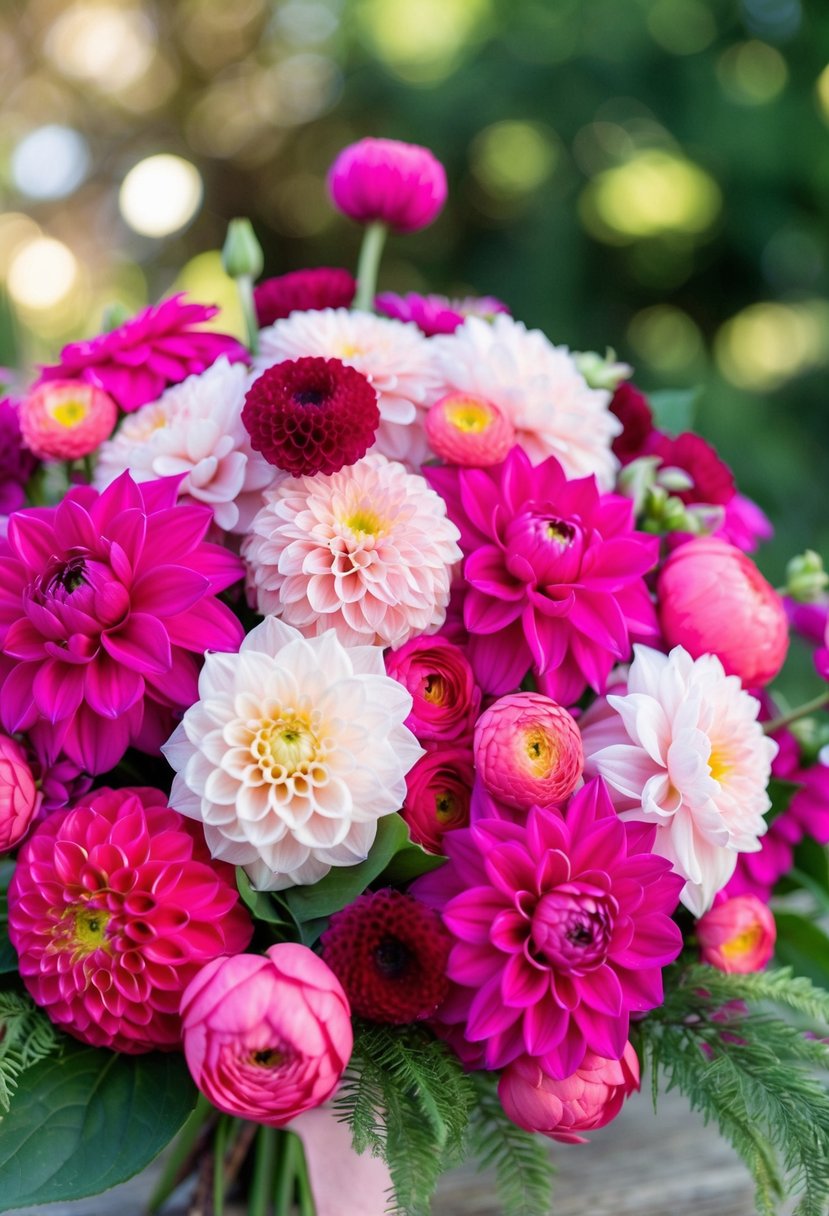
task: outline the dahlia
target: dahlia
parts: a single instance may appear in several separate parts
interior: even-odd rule
[[[146,309],[114,330],[64,347],[58,365],[42,367],[39,383],[54,380],[78,379],[103,389],[128,413],[146,403],[156,400],[166,388],[206,369],[222,354],[232,362],[248,360],[248,352],[236,339],[228,335],[196,328],[219,313],[218,307],[184,302],[184,295],[176,295],[155,306]]]
[[[541,694],[530,692],[522,692],[497,699],[476,722],[474,741],[475,762],[479,777],[490,794],[502,803],[521,810],[528,810],[531,806],[563,803],[580,784],[584,761],[580,732],[574,718],[566,709]]]
[[[352,865],[365,859],[374,840],[379,817],[399,810],[405,796],[405,775],[422,751],[403,723],[411,709],[411,697],[384,673],[381,649],[368,645],[345,650],[332,631],[309,640],[273,616],[249,632],[236,655],[208,654],[199,679],[199,696],[162,750],[175,771],[170,803],[183,814],[202,822],[212,856],[244,866],[257,888],[277,890],[317,881],[333,866]]]
[[[646,447],[647,453],[659,456],[664,466],[678,468],[687,473],[693,483],[691,489],[676,491],[676,496],[688,505],[703,503],[724,506],[734,497],[736,490],[733,473],[707,441],[695,433],[685,432],[673,438],[658,431],[651,431]]]
[[[89,773],[103,773],[115,765],[141,729],[146,700],[180,710],[195,700],[198,658],[205,649],[236,649],[243,631],[235,615],[215,597],[241,576],[241,562],[224,548],[202,541],[213,515],[202,506],[175,505],[177,482],[174,478],[137,485],[125,473],[100,494],[89,486],[72,486],[59,506],[19,511],[10,517],[7,539],[0,541],[0,659],[0,720],[9,733],[28,730],[40,722],[52,738],[52,753],[60,751]]]
[[[447,194],[446,172],[428,148],[391,139],[365,138],[342,149],[329,170],[328,185],[332,200],[339,211],[360,223],[381,222],[401,232],[412,232],[431,224],[444,205]]]
[[[583,1065],[588,1053],[619,1060],[626,1048],[631,1013],[650,1010],[662,1002],[662,968],[676,958],[682,946],[681,932],[671,918],[682,883],[665,860],[649,852],[654,831],[623,823],[616,815],[602,780],[593,780],[573,797],[565,814],[554,808],[532,808],[522,824],[497,819],[481,820],[444,838],[449,864],[413,883],[412,894],[438,909],[453,940],[447,971],[453,990],[437,1015],[442,1023],[459,1027],[467,1041],[481,1048],[486,1069],[502,1068],[525,1054],[536,1058],[541,1069],[556,1079],[567,1078]]]
[[[0,515],[7,515],[21,507],[25,500],[25,486],[34,471],[37,463],[35,456],[23,446],[21,437],[18,405],[8,399],[0,399]]]
[[[156,789],[138,788],[99,789],[72,810],[54,812],[39,825],[20,853],[8,893],[8,934],[19,956],[20,974],[35,1003],[44,1008],[52,1021],[83,1042],[127,1053],[177,1049],[181,1043],[179,1004],[183,990],[206,961],[245,949],[253,933],[250,918],[240,903],[232,869],[209,860],[202,841],[186,822],[166,805],[166,796]]]
[[[589,388],[568,348],[554,346],[539,330],[530,330],[507,315],[497,315],[491,323],[472,316],[453,334],[428,340],[441,383],[435,398],[454,392],[479,395],[498,406],[515,428],[517,439],[535,465],[554,454],[570,478],[593,473],[604,490],[612,487],[618,463],[610,448],[614,437],[621,431],[621,425],[609,409],[610,393]]]
[[[552,456],[534,468],[522,449],[514,447],[502,465],[486,469],[428,468],[424,474],[446,502],[449,516],[460,528],[464,555],[464,621],[471,636],[469,656],[483,689],[496,695],[516,688],[531,665],[540,677],[542,690],[560,704],[572,704],[588,684],[600,692],[614,664],[630,655],[631,637],[648,638],[656,636],[656,620],[643,576],[656,563],[658,540],[632,531],[632,503],[613,494],[600,495],[594,477],[568,481],[560,464]]]
[[[378,1022],[405,1024],[431,1016],[447,994],[449,985],[445,972],[451,941],[437,913],[410,895],[390,889],[365,893],[330,918],[329,925],[321,937],[322,955],[342,984],[354,1015]]]
[[[294,271],[262,281],[254,289],[254,301],[259,327],[272,325],[275,321],[289,316],[292,312],[350,307],[356,291],[356,281],[346,269],[320,267]]]
[[[428,456],[428,449],[423,430],[423,417],[428,406],[441,395],[432,357],[431,344],[415,326],[361,312],[339,308],[295,313],[260,332],[260,352],[253,362],[259,371],[284,360],[312,356],[338,359],[362,373],[376,391],[381,420],[376,439],[376,450],[393,459],[403,460],[414,468]]]
[[[739,852],[757,852],[767,825],[763,816],[771,804],[766,789],[777,744],[764,735],[758,719],[759,702],[743,690],[737,676],[727,676],[718,657],[706,654],[695,660],[680,646],[667,655],[636,645],[626,695],[606,698],[617,719],[604,718],[599,727],[582,726],[586,775],[600,774],[607,782],[621,819],[656,825],[654,851],[671,861],[676,872],[686,880],[681,899],[695,916],[701,916],[734,872]]]
[[[650,451],[647,442],[654,431],[652,411],[645,395],[628,381],[623,381],[615,389],[609,408],[622,425],[621,433],[614,438],[611,449],[623,465],[636,459]]]
[[[252,446],[269,464],[294,475],[331,474],[361,458],[372,444],[380,419],[375,390],[361,373],[337,359],[304,357],[296,360],[287,360],[266,369],[253,383],[246,396],[242,421],[251,438]]]
[[[445,296],[433,294],[425,295],[412,292],[402,296],[392,292],[377,294],[374,302],[376,310],[382,315],[406,322],[414,322],[426,336],[453,333],[470,316],[476,316],[489,321],[497,314],[510,312],[506,305],[494,297],[468,297],[461,299],[451,299]]]
[[[453,566],[460,558],[457,529],[446,517],[444,503],[421,477],[376,453],[329,476],[288,478],[266,494],[266,503],[254,519],[241,552],[248,565],[248,592],[251,603],[263,614],[274,613],[309,637],[333,628],[344,645],[399,646],[415,635],[436,632],[444,621]]]
[[[217,527],[243,534],[262,502],[262,491],[276,480],[275,472],[265,459],[253,450],[240,417],[249,376],[243,364],[231,364],[223,355],[202,374],[192,376],[166,391],[156,402],[146,404],[124,419],[116,434],[99,449],[93,483],[102,490],[126,470],[137,483],[176,475],[179,496],[211,507]]]

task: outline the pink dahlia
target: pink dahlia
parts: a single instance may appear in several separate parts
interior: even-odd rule
[[[527,810],[534,805],[546,806],[565,802],[580,784],[584,762],[581,736],[575,720],[569,712],[546,696],[531,692],[521,692],[499,698],[481,715],[475,727],[474,746],[475,762],[479,777],[490,795],[500,802],[520,810]]]
[[[111,434],[117,421],[118,411],[114,400],[105,392],[94,386],[78,380],[54,380],[39,384],[20,402],[20,425],[24,443],[40,459],[75,460],[92,454]]]
[[[420,146],[390,139],[365,138],[341,150],[329,170],[328,187],[334,204],[343,214],[360,223],[381,222],[400,232],[412,232],[431,224],[442,209],[448,193],[444,168],[429,150]]]
[[[333,628],[344,645],[400,646],[415,635],[437,632],[445,618],[453,566],[460,558],[457,528],[447,519],[443,501],[421,477],[375,453],[328,476],[288,478],[266,494],[266,504],[255,517],[241,551],[248,565],[248,599],[262,614],[275,614],[310,638]]]
[[[22,840],[38,812],[43,796],[37,784],[22,746],[12,738],[0,734],[0,854],[13,848]]]
[[[23,506],[25,499],[25,487],[37,464],[35,456],[23,446],[20,428],[19,409],[17,404],[8,399],[0,399],[0,516],[7,515]]]
[[[471,737],[480,706],[481,694],[475,683],[471,666],[462,649],[443,636],[431,637],[415,637],[396,650],[386,654],[386,669],[389,675],[403,685],[412,696],[413,710],[406,723],[420,741],[448,741]]]
[[[480,467],[492,465],[503,460],[515,442],[515,429],[497,406],[481,397],[465,393],[451,393],[433,404],[426,415],[424,425],[427,438],[431,447],[437,455],[450,464]]]
[[[9,733],[28,730],[40,722],[51,729],[54,754],[60,750],[89,773],[102,773],[114,766],[139,733],[149,701],[180,711],[196,700],[199,659],[205,650],[236,650],[244,634],[236,616],[215,597],[241,576],[240,560],[221,547],[202,541],[213,517],[206,507],[176,505],[177,478],[136,485],[126,473],[101,493],[83,485],[71,488],[59,506],[18,511],[10,518],[7,538],[0,545],[3,576],[0,593],[0,720]]]
[[[128,1053],[178,1049],[182,1035],[178,1009],[183,990],[206,961],[245,949],[253,933],[250,918],[240,903],[232,868],[210,861],[202,839],[166,803],[166,796],[156,789],[137,788],[99,789],[74,809],[55,812],[40,824],[20,853],[8,896],[8,934],[19,956],[20,974],[35,1003],[44,1008],[53,1022],[86,1043]]]
[[[594,477],[569,480],[555,457],[533,467],[523,450],[514,447],[503,464],[487,469],[428,468],[424,475],[446,502],[449,516],[460,528],[464,556],[464,621],[470,636],[470,657],[484,691],[500,694],[516,688],[530,667],[540,676],[542,691],[563,705],[572,704],[588,686],[602,691],[613,665],[630,657],[632,639],[656,636],[656,621],[644,578],[657,559],[658,540],[633,531],[632,503],[620,496],[600,493]]]
[[[356,280],[346,269],[320,267],[294,271],[262,281],[254,289],[254,300],[259,326],[266,327],[296,311],[319,310],[329,308],[349,307],[356,292]]]
[[[469,825],[471,796],[474,779],[474,766],[471,751],[466,746],[436,744],[408,772],[406,779],[406,795],[401,814],[408,826],[412,840],[434,854],[443,854],[443,839],[446,833]]]
[[[523,1055],[533,1056],[548,1075],[563,1080],[584,1064],[588,1051],[610,1059],[621,1059],[627,1043],[631,1013],[650,1010],[662,1002],[662,968],[676,958],[682,946],[681,932],[671,918],[682,884],[665,860],[649,852],[654,831],[623,823],[615,813],[602,781],[592,781],[573,797],[565,814],[554,808],[532,808],[522,825],[499,819],[481,820],[444,838],[449,864],[415,882],[412,893],[438,909],[454,941],[446,971],[454,987],[439,1014],[441,1022],[460,1027],[466,1040],[481,1047],[486,1069],[502,1068]]]
[[[176,295],[142,312],[116,329],[85,341],[73,343],[62,349],[60,363],[42,368],[40,381],[78,379],[99,387],[109,394],[125,412],[131,412],[146,403],[157,399],[166,388],[206,369],[222,354],[232,362],[248,360],[248,352],[236,339],[228,335],[198,328],[218,313],[218,307],[184,302],[184,295]]]
[[[412,292],[402,296],[391,292],[379,293],[375,299],[375,308],[380,314],[406,322],[414,322],[427,337],[452,333],[470,316],[476,316],[489,321],[497,314],[510,312],[507,306],[494,297],[468,297],[461,299],[453,299],[440,295],[423,295]]]

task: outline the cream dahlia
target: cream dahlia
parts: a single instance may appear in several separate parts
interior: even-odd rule
[[[260,351],[253,364],[260,371],[281,361],[309,356],[335,358],[361,372],[376,391],[381,419],[374,450],[416,468],[429,455],[423,425],[426,410],[440,395],[429,342],[414,324],[340,308],[295,313],[260,332]]]
[[[611,489],[618,464],[610,446],[622,426],[609,409],[610,393],[589,388],[568,348],[554,346],[540,330],[529,330],[510,316],[499,314],[491,322],[472,316],[452,334],[434,337],[428,341],[441,382],[438,396],[454,393],[478,394],[499,408],[516,430],[516,439],[536,465],[552,454],[557,457],[569,478],[594,474],[603,490]]]
[[[137,483],[169,476],[184,475],[178,493],[212,508],[217,526],[230,532],[244,532],[263,501],[261,491],[279,476],[261,455],[253,450],[241,417],[249,375],[245,366],[222,357],[202,374],[194,375],[166,391],[156,402],[148,403],[126,417],[114,437],[100,447],[95,474],[95,485],[102,490],[127,469]]]
[[[758,851],[767,826],[764,816],[770,805],[766,789],[777,744],[765,736],[757,719],[761,704],[744,690],[736,676],[726,676],[719,658],[709,654],[695,660],[679,645],[667,655],[637,644],[626,694],[606,698],[612,714],[599,713],[595,724],[582,723],[586,777],[598,774],[605,779],[621,818],[657,825],[654,851],[671,861],[675,870],[687,880],[680,899],[698,918],[733,874],[739,853]]]
[[[274,890],[316,882],[334,866],[349,866],[365,859],[375,838],[378,818],[398,810],[406,796],[405,775],[423,752],[404,723],[412,708],[412,697],[385,673],[381,649],[368,645],[345,650],[332,631],[310,640],[272,616],[246,636],[238,654],[208,653],[199,681],[200,700],[190,708],[162,750],[175,771],[170,804],[183,814],[203,822],[207,845],[215,858],[244,866],[256,888]]]
[[[288,478],[266,494],[266,502],[253,521],[242,551],[248,567],[247,583],[249,600],[262,614],[275,614],[310,638],[333,628],[344,646],[368,644],[397,647],[416,635],[436,632],[445,620],[453,565],[461,559],[458,528],[446,517],[445,503],[418,474],[409,473],[402,464],[373,453],[329,476]]]

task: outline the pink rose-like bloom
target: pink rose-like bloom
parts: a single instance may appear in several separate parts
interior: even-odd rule
[[[569,480],[554,456],[533,467],[523,449],[515,447],[502,464],[487,469],[427,468],[423,474],[446,502],[448,516],[459,526],[464,556],[464,622],[470,634],[470,659],[482,689],[497,695],[515,689],[531,666],[540,677],[542,691],[563,705],[573,704],[588,685],[601,692],[613,665],[630,657],[632,641],[657,635],[656,618],[643,577],[657,560],[658,540],[633,531],[633,503],[615,494],[601,494],[593,476]]]
[[[232,362],[248,360],[248,352],[234,337],[196,327],[216,316],[218,307],[184,302],[184,295],[176,295],[156,306],[148,308],[113,331],[63,347],[59,364],[42,368],[39,383],[56,380],[78,379],[103,389],[128,413],[158,398],[167,387],[205,370],[222,354]]]
[[[186,1062],[197,1086],[221,1112],[279,1128],[304,1111],[320,1106],[333,1093],[350,1058],[353,1042],[349,1005],[342,986],[328,965],[307,947],[289,942],[272,945],[263,956],[244,954],[213,960],[198,973],[184,993],[181,1004]]]
[[[471,792],[474,780],[474,769],[471,751],[462,746],[445,746],[437,745],[419,760],[406,776],[407,794],[401,814],[409,827],[411,839],[432,853],[443,854],[445,833],[469,825]]]
[[[483,784],[492,796],[509,806],[525,810],[534,805],[544,806],[563,802],[574,792],[581,778],[584,762],[581,736],[575,720],[568,711],[544,695],[531,692],[521,692],[500,698],[481,715],[475,727],[474,746],[475,764]]]
[[[608,1059],[591,1052],[587,1053],[581,1066],[568,1078],[560,1080],[547,1076],[534,1057],[520,1057],[504,1070],[498,1085],[498,1094],[506,1114],[514,1123],[528,1131],[541,1134],[561,1143],[586,1143],[586,1138],[578,1133],[604,1127],[617,1116],[625,1100],[640,1087],[639,1061],[632,1044],[628,1041],[620,1059]]]
[[[776,927],[773,915],[769,908],[754,895],[743,895],[727,899],[713,907],[700,918],[696,925],[701,961],[729,973],[749,973],[762,970],[772,957],[776,938]]]
[[[299,270],[265,280],[254,287],[254,302],[260,327],[269,326],[277,320],[289,316],[291,312],[349,307],[356,292],[356,280],[346,269],[320,267]]]
[[[56,380],[42,383],[20,402],[20,424],[22,436],[29,449],[40,459],[75,460],[91,454],[109,437],[116,424],[118,413],[116,403],[106,392],[82,381]]]
[[[426,336],[453,333],[471,315],[487,320],[500,313],[509,313],[507,306],[494,297],[469,297],[461,299],[453,299],[440,295],[423,295],[412,292],[403,296],[390,292],[377,294],[375,301],[375,309],[383,315],[406,322],[414,322]]]
[[[480,705],[481,694],[475,682],[471,666],[462,649],[442,636],[420,637],[412,639],[395,651],[388,652],[385,659],[387,674],[404,686],[413,698],[413,709],[405,723],[420,741],[450,741],[471,736]]]
[[[442,209],[448,193],[444,168],[429,150],[420,146],[389,139],[366,138],[342,149],[328,173],[328,185],[333,203],[343,214],[360,223],[382,222],[401,232],[412,232],[431,224]]]
[[[499,408],[481,396],[465,393],[450,393],[432,405],[426,415],[424,423],[427,440],[435,453],[450,464],[481,467],[496,464],[504,459],[515,442],[515,429]]]
[[[695,537],[674,550],[660,573],[657,590],[660,621],[665,638],[670,648],[681,644],[695,659],[709,652],[719,657],[727,674],[737,675],[747,687],[767,685],[777,674],[785,661],[789,641],[788,622],[782,599],[761,574],[751,559],[733,545],[713,537]]]
[[[246,948],[253,932],[250,916],[240,903],[232,867],[210,860],[203,839],[167,803],[161,790],[137,788],[98,789],[80,806],[51,814],[37,828],[22,849],[9,889],[8,935],[18,953],[21,976],[35,1003],[44,1008],[52,1021],[83,1042],[132,1054],[158,1049],[176,1050],[182,1041],[178,1007],[183,990],[205,961]]]
[[[0,854],[15,847],[25,835],[39,808],[42,798],[24,751],[19,743],[5,735],[0,734]]]
[[[655,830],[622,822],[615,813],[602,780],[588,782],[570,801],[565,815],[555,808],[532,808],[522,825],[501,819],[481,820],[444,837],[449,864],[417,880],[411,893],[439,910],[454,941],[446,972],[453,986],[439,1013],[441,1024],[460,1026],[467,1041],[481,1048],[484,1068],[503,1068],[525,1054],[534,1057],[547,1075],[564,1080],[582,1066],[588,1052],[619,1060],[627,1044],[631,1013],[651,1010],[663,1000],[662,969],[676,958],[682,946],[681,932],[671,918],[684,880],[671,872],[670,863],[650,852]]]

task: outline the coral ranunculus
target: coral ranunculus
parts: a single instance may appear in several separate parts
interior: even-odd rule
[[[412,232],[431,224],[442,209],[448,194],[445,169],[429,150],[421,146],[390,139],[365,138],[343,149],[332,164],[328,176],[328,186],[334,204],[343,214],[360,223],[383,222],[399,232]]]
[[[81,381],[57,380],[40,384],[21,400],[19,417],[22,436],[27,447],[40,459],[63,460],[74,460],[90,455],[113,432],[118,416],[117,405],[105,391]]]
[[[0,734],[0,854],[15,847],[25,835],[30,825],[38,812],[43,796],[39,790],[23,749],[19,743],[5,735]]]
[[[208,963],[188,985],[181,1003],[185,1056],[194,1081],[214,1106],[225,1113],[279,1128],[304,1111],[320,1106],[333,1093],[350,1058],[353,1042],[349,1005],[342,986],[327,964],[307,947],[289,942],[272,945],[264,955],[240,954]]]
[[[506,805],[527,811],[533,805],[545,806],[564,802],[575,790],[580,781],[584,763],[581,735],[575,720],[568,711],[549,698],[537,693],[523,692],[499,698],[481,715],[475,727],[474,748],[476,768],[489,794]]]
[[[701,917],[696,926],[701,961],[729,973],[751,973],[763,969],[773,956],[776,937],[776,927],[773,914],[766,904],[753,895],[734,896],[715,905]]]

